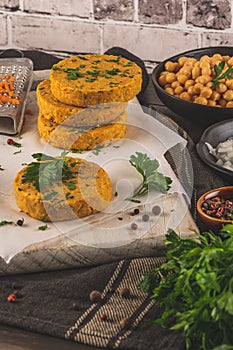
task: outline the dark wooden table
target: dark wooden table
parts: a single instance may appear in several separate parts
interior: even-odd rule
[[[53,349],[60,350],[93,350],[94,348],[89,346],[67,341],[63,339],[54,338],[52,337],[35,333],[29,332],[11,327],[0,325],[0,350],[49,350]]]

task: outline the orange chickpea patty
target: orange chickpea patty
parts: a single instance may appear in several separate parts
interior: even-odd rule
[[[76,158],[68,157],[66,163],[71,173],[72,177],[68,179],[57,179],[52,180],[52,184],[44,187],[43,190],[39,190],[34,186],[33,181],[25,182],[24,179],[25,174],[30,166],[30,164],[19,171],[14,180],[14,191],[18,207],[30,216],[36,219],[46,221],[59,221],[75,219],[78,217],[84,217],[105,209],[108,205],[112,198],[112,189],[110,179],[108,175],[104,169],[95,163]]]
[[[74,56],[62,60],[52,67],[50,74],[51,90],[56,99],[66,104],[82,107],[92,106],[103,103],[116,102],[126,102],[132,99],[141,91],[142,79],[142,72],[140,67],[136,64],[120,56],[93,54]]]

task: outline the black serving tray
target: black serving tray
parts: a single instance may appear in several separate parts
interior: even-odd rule
[[[209,144],[214,148],[221,142],[225,142],[228,138],[233,137],[233,119],[229,119],[212,125],[205,130],[202,135],[199,142],[197,143],[196,148],[198,154],[203,161],[208,165],[217,171],[217,172],[231,180],[231,184],[233,184],[233,171],[220,166],[216,164],[216,158],[210,152],[208,145]]]

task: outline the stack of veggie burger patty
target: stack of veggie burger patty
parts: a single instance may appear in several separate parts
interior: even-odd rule
[[[87,55],[74,56],[64,59],[53,66],[50,72],[50,80],[45,80],[40,83],[37,88],[37,97],[39,109],[38,126],[38,130],[41,137],[46,141],[56,147],[74,150],[89,150],[94,148],[99,145],[104,146],[125,136],[126,128],[127,112],[126,114],[127,102],[133,98],[140,92],[142,83],[142,75],[141,68],[134,63],[120,56],[92,54]]]

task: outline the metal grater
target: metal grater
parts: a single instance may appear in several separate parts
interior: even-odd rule
[[[20,99],[20,103],[17,105],[13,105],[8,102],[0,102],[0,134],[7,135],[15,135],[20,133],[23,123],[24,114],[27,100],[33,78],[33,63],[30,59],[26,58],[4,58],[0,60],[0,76],[10,73],[14,76],[14,92],[19,95]]]

